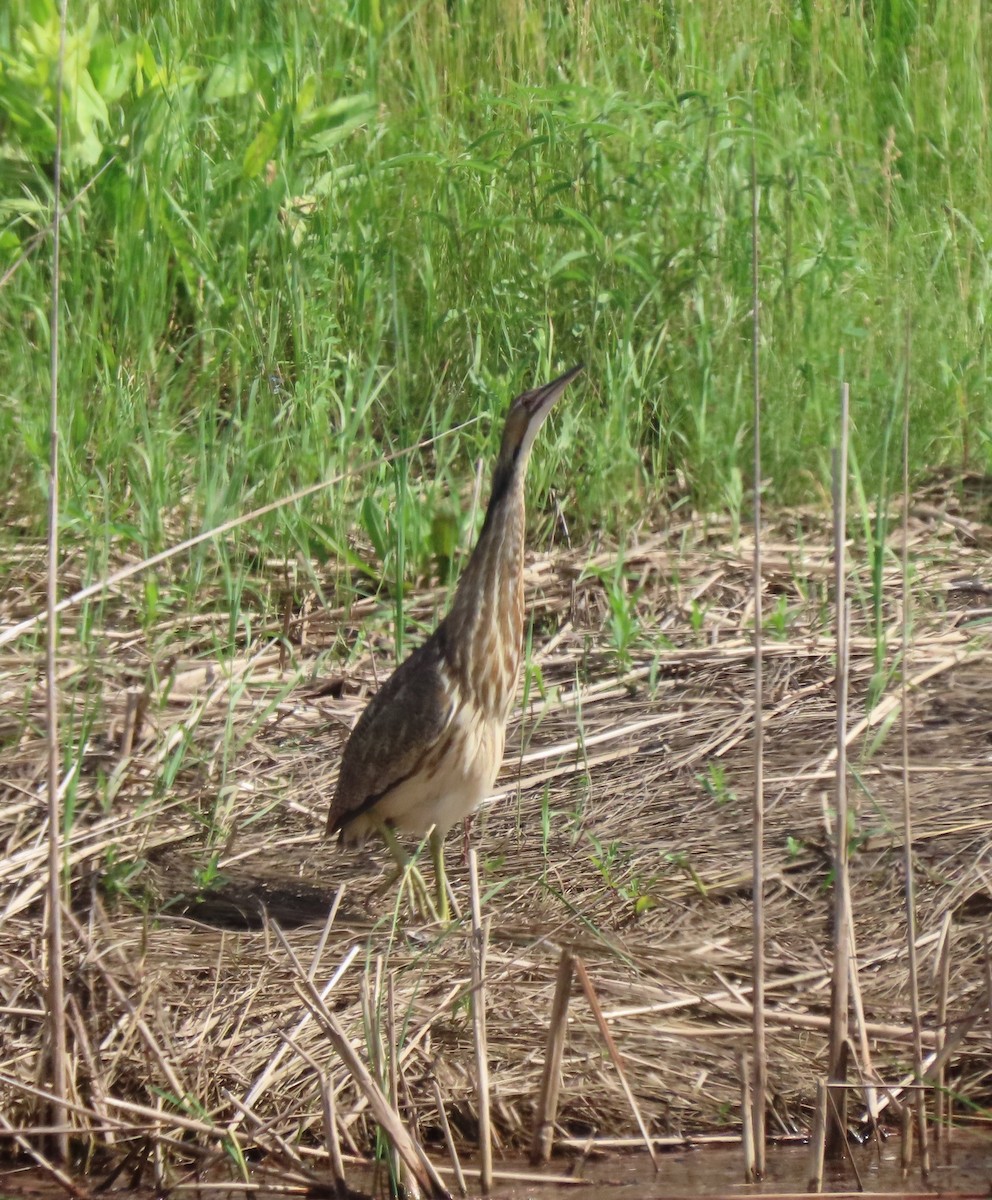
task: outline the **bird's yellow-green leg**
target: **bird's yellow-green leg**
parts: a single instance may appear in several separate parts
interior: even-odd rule
[[[397,870],[387,881],[383,890],[387,889],[399,880],[401,886],[408,887],[412,906],[430,916],[433,921],[448,920],[447,915],[440,917],[431,898],[429,890],[420,871],[399,842],[392,827],[385,823],[379,823],[378,830],[389,852],[397,866]]]
[[[429,836],[430,851],[434,867],[439,918],[441,922],[449,922],[451,918],[448,897],[448,888],[444,863],[444,836],[434,827]]]

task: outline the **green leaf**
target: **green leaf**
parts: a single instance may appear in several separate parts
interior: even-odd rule
[[[255,75],[250,66],[247,54],[242,49],[220,60],[214,67],[209,76],[204,91],[204,99],[207,104],[247,94],[255,85]]]
[[[266,166],[276,155],[292,113],[288,106],[281,106],[263,125],[245,152],[242,164],[242,172],[245,178],[255,178],[262,174]]]

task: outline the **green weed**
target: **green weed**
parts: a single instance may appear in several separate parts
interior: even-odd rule
[[[711,760],[707,764],[704,772],[695,777],[705,793],[713,799],[720,807],[737,801],[737,793],[729,786],[726,776],[726,769],[723,764]]]
[[[632,664],[632,649],[641,632],[641,621],[637,610],[642,590],[640,586],[632,588],[624,567],[624,554],[619,551],[613,566],[604,568],[587,567],[588,572],[600,580],[605,592],[609,608],[608,627],[612,640],[617,669],[620,674],[629,669]]]
[[[750,476],[750,152],[759,159],[765,465],[771,500],[804,500],[826,487],[840,347],[850,368],[854,446],[869,495],[886,475],[887,420],[909,312],[914,329],[912,460],[916,473],[948,461],[989,468],[985,320],[992,289],[984,92],[992,53],[979,6],[881,6],[871,20],[808,5],[753,23],[747,10],[706,3],[627,11],[611,1],[594,7],[581,48],[567,14],[528,3],[513,19],[430,2],[415,11],[215,6],[69,4],[63,289],[69,355],[62,357],[63,510],[80,542],[144,552],[309,482],[364,465],[368,473],[236,534],[229,552],[346,560],[349,534],[361,519],[396,602],[426,561],[451,562],[451,522],[434,519],[453,492],[461,509],[475,461],[492,457],[507,396],[567,361],[586,360],[585,386],[556,413],[534,456],[531,497],[556,489],[571,530],[622,532],[679,484],[703,507],[728,507],[736,536]],[[16,0],[0,28],[0,156],[10,184],[0,202],[0,269],[17,268],[0,291],[0,352],[8,366],[0,399],[0,463],[25,532],[43,528],[46,415],[34,399],[45,391],[56,3]],[[479,422],[396,472],[381,469],[381,456],[477,416]],[[214,573],[214,550],[183,585]]]
[[[638,917],[656,907],[658,902],[652,892],[653,880],[647,879],[630,869],[634,855],[632,851],[624,849],[616,840],[606,843],[588,831],[586,836],[591,846],[590,861],[607,887],[632,905],[634,917]]]

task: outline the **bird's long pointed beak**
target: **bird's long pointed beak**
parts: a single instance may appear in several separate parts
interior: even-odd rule
[[[578,364],[552,381],[528,393],[525,400],[531,424],[535,423],[540,424],[544,417],[563,392],[568,383],[584,369],[584,364]]]

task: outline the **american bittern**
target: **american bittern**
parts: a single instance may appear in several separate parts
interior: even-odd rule
[[[525,524],[524,480],[533,440],[552,406],[582,367],[578,365],[550,383],[518,396],[509,407],[481,534],[457,586],[451,608],[430,638],[407,657],[365,707],[344,749],[337,786],[328,814],[327,833],[339,832],[344,845],[361,844],[372,830],[380,834],[402,867],[407,863],[393,831],[423,836],[429,832],[440,918],[447,921],[449,912],[443,857],[444,838],[451,827],[474,811],[491,789],[503,756],[506,723],[514,701],[520,661],[524,614],[523,567]]]

